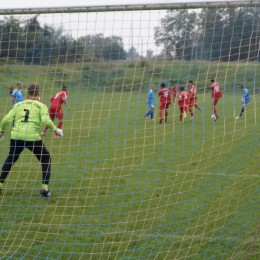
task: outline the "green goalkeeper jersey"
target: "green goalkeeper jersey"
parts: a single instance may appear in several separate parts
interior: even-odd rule
[[[55,132],[57,128],[53,123],[49,116],[48,109],[46,105],[36,100],[32,99],[27,99],[27,100],[15,104],[12,110],[10,110],[8,114],[3,118],[1,126],[1,131],[5,131],[7,127],[10,122],[14,121],[14,125],[11,131],[11,139],[18,140],[32,141],[36,141],[41,140],[40,129],[42,124],[46,125]]]

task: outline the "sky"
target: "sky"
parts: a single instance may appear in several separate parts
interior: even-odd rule
[[[70,14],[66,13],[60,14],[53,14],[49,13],[41,14],[38,19],[43,24],[51,25],[53,27],[57,29],[61,27],[63,28],[65,34],[70,34],[74,39],[85,35],[102,33],[106,37],[113,35],[122,37],[124,44],[124,49],[129,50],[133,45],[140,55],[146,56],[146,51],[150,49],[156,54],[160,53],[162,49],[162,46],[156,46],[154,38],[154,30],[161,25],[161,19],[165,17],[167,11],[159,10],[149,10],[151,11],[128,12],[78,13]],[[28,0],[1,0],[0,11],[9,8],[17,8],[21,9],[26,8],[37,8],[79,6],[89,6],[92,2],[88,0],[46,0],[42,1]],[[177,3],[199,3],[203,1],[195,0],[131,0],[95,0],[92,5],[99,6],[116,5],[141,4],[166,3],[164,4]],[[222,2],[226,3],[226,0],[218,0],[217,3]],[[217,2],[212,0],[211,0],[204,1],[207,2]],[[26,14],[21,17],[27,19]]]

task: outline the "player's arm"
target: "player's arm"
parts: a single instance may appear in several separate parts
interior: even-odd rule
[[[66,107],[67,107],[68,111],[70,111],[70,107],[68,106],[66,98],[63,98],[62,100]]]
[[[3,140],[4,139],[4,135],[8,126],[10,123],[11,122],[14,120],[14,110],[12,110],[14,109],[10,110],[8,114],[4,117],[1,124],[0,133],[0,140]]]
[[[12,101],[15,105],[16,102],[16,99],[14,95],[12,95]]]

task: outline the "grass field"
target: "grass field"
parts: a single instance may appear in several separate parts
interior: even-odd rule
[[[166,124],[159,124],[156,110],[156,121],[144,120],[145,104],[147,87],[135,92],[120,92],[115,90],[90,87],[84,88],[82,82],[79,87],[70,89],[69,100],[72,111],[66,113],[63,138],[56,140],[49,131],[44,141],[52,155],[52,173],[50,187],[53,197],[50,199],[40,198],[39,191],[41,184],[41,171],[38,161],[26,150],[9,174],[0,198],[0,259],[167,259],[246,259],[253,241],[254,245],[248,259],[259,259],[260,244],[259,237],[254,241],[259,219],[260,200],[259,143],[259,97],[253,95],[245,116],[235,122],[235,117],[240,111],[240,95],[233,95],[233,88],[227,88],[218,106],[220,118],[215,124],[210,117],[212,113],[210,93],[201,91],[198,101],[203,110],[196,112],[196,121],[186,120],[183,124],[179,123],[179,109],[174,105],[169,108],[169,118]],[[30,71],[29,81],[47,82],[42,91],[43,102],[48,103],[49,96],[58,89],[58,79],[47,73],[47,68],[27,68],[23,70],[23,75]],[[11,102],[7,98],[7,88],[2,86],[1,103],[1,117],[11,108]],[[1,163],[8,153],[8,135],[1,145]],[[251,83],[257,81],[253,64],[243,66],[248,69],[247,75],[252,75]],[[74,82],[80,77],[77,68],[74,77],[68,76],[72,68],[67,66],[66,78]],[[231,82],[236,65],[228,65],[231,71],[226,86],[232,86]],[[131,79],[141,81],[141,72],[137,70],[140,75]],[[150,81],[149,75],[142,81],[147,85]],[[163,73],[167,75],[171,68],[166,66]],[[182,70],[191,73],[187,64]],[[221,80],[226,76],[222,69]],[[221,69],[212,65],[211,70]],[[244,75],[241,68],[237,75]],[[127,71],[119,73],[127,75]],[[160,80],[161,74],[155,81]]]

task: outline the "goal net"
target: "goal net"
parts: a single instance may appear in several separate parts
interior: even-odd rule
[[[259,237],[260,180],[259,163],[259,102],[260,72],[259,65],[260,33],[259,29],[260,9],[259,1],[246,1],[186,3],[135,5],[41,8],[0,10],[0,65],[1,81],[0,92],[1,120],[12,108],[11,85],[15,91],[17,82],[23,82],[22,95],[27,99],[26,88],[35,81],[40,85],[41,102],[49,106],[51,97],[60,91],[62,86],[68,86],[67,102],[70,107],[70,111],[63,105],[63,138],[55,138],[49,129],[42,139],[53,158],[49,188],[53,197],[46,198],[39,195],[42,176],[40,163],[30,151],[25,149],[5,180],[0,196],[0,259],[220,259],[259,259],[260,242]],[[8,155],[12,123],[0,144],[0,155],[2,164]],[[171,97],[171,103],[166,111],[165,96],[157,96],[162,92]],[[196,85],[197,107],[191,103],[196,98],[188,93]],[[58,126],[59,118],[53,122]]]

